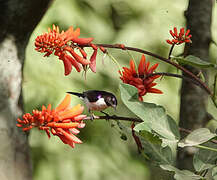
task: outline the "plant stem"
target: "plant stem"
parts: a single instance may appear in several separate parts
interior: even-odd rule
[[[121,120],[125,121],[138,122],[144,122],[143,120],[139,118],[127,117],[112,115],[113,116],[108,115],[106,116],[96,116],[95,115],[94,120]],[[179,127],[179,131],[185,132],[185,133],[189,134],[193,131]],[[85,118],[83,119],[85,120],[92,120],[92,117],[87,117]],[[217,140],[212,139],[211,142],[215,144],[217,144]]]
[[[120,120],[127,121],[138,122],[142,122],[144,121],[138,118],[129,117],[125,117],[113,115],[111,116],[97,116],[93,119],[96,120]],[[91,117],[87,117],[83,120],[91,120]]]
[[[169,60],[172,53],[173,49],[175,45],[176,44],[172,44],[172,45],[169,52],[168,58]]]
[[[119,70],[120,72],[121,70],[121,68],[118,62],[112,55],[107,52],[107,54],[111,59],[117,66]]]
[[[199,148],[213,151],[217,152],[217,149],[211,148],[206,146],[200,145],[195,145],[195,147]]]
[[[217,82],[217,75],[216,73],[214,80],[214,88],[213,92],[214,90],[213,96],[217,95],[216,94],[216,90]]]
[[[213,93],[212,100],[215,106],[217,107],[216,93],[217,79],[217,75],[216,73],[214,80],[214,84]]]
[[[157,75],[167,76],[172,77],[181,78],[185,80],[189,81],[195,84],[196,85],[200,86],[201,88],[201,85],[196,81],[195,80],[190,78],[191,77],[187,77],[182,75],[170,73],[160,72],[156,72],[158,73],[153,73],[146,76],[146,78],[151,77]]]
[[[128,50],[137,52],[149,55],[150,56],[154,57],[160,60],[172,65],[178,69],[179,69],[185,73],[190,77],[196,81],[205,89],[208,94],[212,96],[213,95],[212,92],[205,83],[198,78],[198,77],[188,70],[182,66],[163,57],[148,51],[142,49],[130,47],[124,46],[124,48],[123,49],[123,45],[119,44],[113,44],[115,45],[109,44],[96,44],[97,46],[101,46],[107,48],[113,48],[117,49]],[[88,47],[91,45],[86,45],[83,47]]]

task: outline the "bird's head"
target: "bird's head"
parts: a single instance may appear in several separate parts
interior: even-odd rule
[[[112,94],[109,94],[104,97],[105,99],[105,101],[107,105],[107,106],[111,106],[112,107],[116,110],[117,105],[117,101],[116,97]]]

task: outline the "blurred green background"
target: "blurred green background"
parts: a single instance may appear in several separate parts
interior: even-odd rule
[[[83,73],[77,73],[74,69],[69,76],[64,76],[64,70],[62,62],[57,57],[52,55],[47,58],[43,58],[43,55],[34,50],[34,39],[39,35],[47,31],[47,27],[52,27],[52,24],[58,25],[62,30],[67,30],[69,26],[78,27],[81,29],[81,37],[94,37],[94,43],[106,43],[111,44],[122,43],[128,46],[136,47],[157,53],[163,56],[167,56],[170,46],[164,41],[170,37],[168,31],[174,27],[185,27],[185,19],[183,14],[187,7],[188,1],[184,0],[181,1],[163,0],[102,0],[67,0],[63,1],[59,0],[55,0],[33,33],[26,50],[26,59],[24,69],[24,74],[23,89],[25,105],[25,112],[30,112],[35,108],[40,108],[42,104],[46,104],[50,103],[55,107],[64,97],[66,91],[75,91],[80,92],[91,89],[107,90],[112,92],[117,95],[119,103],[117,111],[107,110],[108,113],[113,114],[129,116],[133,116],[124,106],[121,102],[118,87],[120,81],[117,66],[107,57],[102,64],[103,53],[98,53],[97,60],[97,73],[95,74],[89,71],[85,81]],[[68,146],[63,144],[57,137],[53,137],[49,140],[44,132],[33,130],[30,135],[30,142],[34,168],[34,180],[60,180],[65,179],[88,180],[116,180],[123,179],[128,180],[135,179],[137,180],[152,179],[148,164],[138,153],[134,142],[128,133],[128,140],[124,141],[120,139],[120,133],[118,127],[111,128],[112,122],[100,121],[88,122],[86,127],[81,131],[80,138],[85,142],[73,149]],[[163,91],[164,95],[148,94],[143,99],[148,102],[153,102],[164,106],[172,117],[178,121],[179,113],[179,96],[180,80],[166,77],[162,81],[158,80],[159,85],[156,87]],[[124,51],[112,49],[108,50],[117,59],[121,66],[128,66],[131,57]],[[176,73],[176,69],[168,65],[147,56],[146,58],[153,63],[159,62],[158,72],[172,72]],[[211,61],[216,62],[216,47],[211,44]],[[214,40],[217,41],[217,23],[214,21],[212,27]],[[183,51],[183,45],[175,48],[173,54],[178,55]],[[215,116],[217,115],[210,101],[208,105],[209,112]],[[132,52],[135,61],[139,62],[141,54]],[[83,102],[78,98],[73,97],[73,105]],[[214,7],[213,20],[217,15],[216,7]],[[92,51],[90,48],[89,54],[90,56]],[[129,123],[122,123],[127,126]]]

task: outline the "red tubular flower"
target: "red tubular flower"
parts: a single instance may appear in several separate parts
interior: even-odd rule
[[[156,75],[148,77],[147,77],[148,75],[153,73],[154,71],[158,66],[158,64],[156,64],[149,68],[150,63],[148,62],[146,63],[145,57],[143,54],[138,67],[138,72],[136,72],[135,67],[135,65],[133,60],[130,61],[130,68],[124,67],[122,73],[120,70],[119,72],[121,76],[120,78],[123,82],[124,83],[129,84],[134,86],[138,89],[139,99],[141,101],[143,100],[142,96],[143,96],[147,93],[156,93],[160,94],[164,93],[160,90],[155,88],[152,88],[158,83],[154,83],[154,80],[160,77],[160,75]]]
[[[87,58],[86,52],[81,48],[86,45],[92,45],[90,46],[94,49],[94,51],[97,46],[92,44],[91,41],[92,43],[93,38],[79,38],[80,33],[80,29],[78,28],[74,31],[72,25],[66,32],[62,31],[60,34],[59,27],[54,25],[53,24],[53,29],[48,28],[48,33],[45,33],[39,36],[35,39],[35,44],[36,48],[34,49],[38,51],[38,52],[45,53],[44,57],[45,56],[49,56],[53,53],[55,54],[54,55],[58,56],[60,60],[62,60],[64,65],[65,71],[65,75],[71,74],[72,66],[79,72],[81,71],[81,67],[84,66],[89,65],[91,62]],[[75,52],[75,49],[79,49],[78,50],[81,54],[81,56]]]
[[[21,127],[23,131],[27,131],[33,128],[34,127],[38,127],[38,129],[46,131],[47,134],[50,139],[50,132],[54,135],[58,136],[64,143],[69,145],[74,148],[76,142],[77,143],[79,144],[83,142],[78,138],[74,136],[80,132],[77,128],[84,128],[85,125],[82,120],[87,116],[85,115],[80,114],[83,112],[84,107],[79,104],[73,107],[74,108],[70,107],[71,97],[68,93],[63,101],[54,109],[51,109],[51,105],[49,104],[47,108],[44,106],[42,106],[42,110],[33,110],[32,113],[33,114],[27,113],[22,116],[22,121],[19,117],[17,120],[17,127]]]
[[[171,30],[169,31],[171,35],[174,38],[171,40],[166,40],[167,43],[174,45],[178,45],[184,43],[191,43],[191,39],[189,39],[193,36],[191,35],[190,33],[189,35],[190,31],[191,30],[187,29],[186,33],[183,27],[182,29],[181,27],[179,35],[177,32],[177,28],[175,27],[174,27],[174,32]]]
[[[94,51],[90,59],[90,65],[89,66],[92,72],[96,73],[96,61],[97,49],[95,50]]]

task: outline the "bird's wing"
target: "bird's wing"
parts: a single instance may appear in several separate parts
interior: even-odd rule
[[[89,102],[95,102],[102,96],[100,92],[101,91],[94,90],[90,90],[88,91],[87,91],[83,93],[86,98],[87,98]]]

